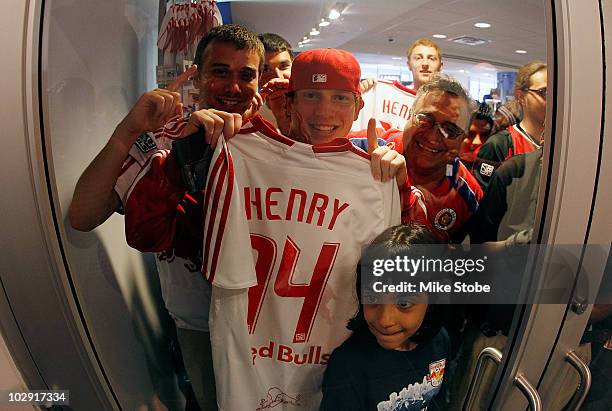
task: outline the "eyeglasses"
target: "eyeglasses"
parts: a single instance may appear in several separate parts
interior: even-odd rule
[[[449,122],[445,122],[443,123],[437,122],[433,115],[429,113],[419,113],[414,116],[416,125],[421,129],[425,130],[429,130],[436,126],[441,135],[446,139],[454,140],[459,138],[465,135],[465,131],[453,123]]]
[[[546,99],[547,89],[546,87],[542,87],[544,88],[536,89],[532,89],[528,88],[523,90],[526,91],[530,91],[535,93],[539,96],[544,99]]]

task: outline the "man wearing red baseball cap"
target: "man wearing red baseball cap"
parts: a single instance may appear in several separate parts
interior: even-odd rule
[[[343,137],[347,136],[353,122],[357,117],[363,105],[359,88],[360,76],[360,68],[359,64],[353,55],[345,51],[336,49],[316,49],[301,53],[294,61],[289,86],[287,108],[290,113],[291,119],[289,137],[295,140],[312,144],[319,144],[329,142],[338,137]]]
[[[329,143],[335,139],[348,136],[353,122],[363,107],[360,88],[360,80],[361,70],[358,62],[352,54],[343,50],[327,48],[310,50],[300,53],[293,62],[287,95],[287,108],[290,119],[289,137],[294,140],[311,144]],[[370,121],[368,137],[368,151],[371,156],[372,173],[375,179],[385,181],[394,177],[400,185],[404,184],[407,178],[405,161],[403,156],[385,146],[378,147],[374,121]]]

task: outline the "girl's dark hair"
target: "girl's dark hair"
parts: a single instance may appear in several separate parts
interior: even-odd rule
[[[399,256],[402,257],[415,252],[414,248],[418,245],[431,245],[440,244],[439,240],[425,227],[414,223],[405,225],[399,225],[390,227],[377,236],[364,251],[356,269],[356,291],[359,303],[358,313],[347,323],[347,328],[353,331],[356,337],[364,337],[369,336],[370,332],[364,316],[362,296],[362,271],[364,267],[368,267],[368,260],[373,256],[392,260]],[[445,306],[433,303],[429,301],[425,316],[419,330],[409,339],[416,344],[421,343],[437,335],[441,328],[444,316]]]
[[[490,106],[483,102],[478,105],[478,110],[473,113],[471,118],[470,123],[475,120],[485,120],[492,128],[494,124],[494,117],[493,119],[494,114]]]

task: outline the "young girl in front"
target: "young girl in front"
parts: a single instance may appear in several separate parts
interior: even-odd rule
[[[357,293],[360,304],[359,311],[347,326],[354,333],[332,353],[324,377],[321,411],[359,410],[396,411],[443,409],[440,393],[450,345],[448,336],[441,326],[441,306],[429,304],[428,295],[424,293],[376,296],[376,302],[385,304],[370,304],[364,300],[361,289],[362,273],[368,272],[362,280],[371,287],[372,283],[386,277],[372,277],[372,256],[390,260],[405,256],[419,258],[422,254],[416,255],[415,245],[438,244],[436,238],[424,227],[417,225],[402,225],[389,228],[379,235],[365,251],[357,269]]]

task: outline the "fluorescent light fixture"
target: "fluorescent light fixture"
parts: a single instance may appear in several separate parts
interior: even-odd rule
[[[518,49],[514,51],[516,52],[514,53],[521,54],[525,54],[528,52],[525,50]]]
[[[491,26],[491,24],[484,22],[478,22],[474,24],[475,27],[480,28],[490,28]]]
[[[337,9],[334,8],[330,10],[328,17],[330,20],[334,20],[339,18],[341,14],[340,13]]]
[[[310,32],[310,35],[315,36],[320,34],[320,33],[317,29],[313,27]]]
[[[404,58],[400,57],[391,57],[392,60],[401,60]]]
[[[330,22],[327,20],[323,18],[322,18],[320,23],[318,24],[320,28],[321,27],[325,27],[330,25]]]
[[[433,36],[432,37],[440,39],[444,39],[448,37],[447,36],[443,34],[433,34]]]

